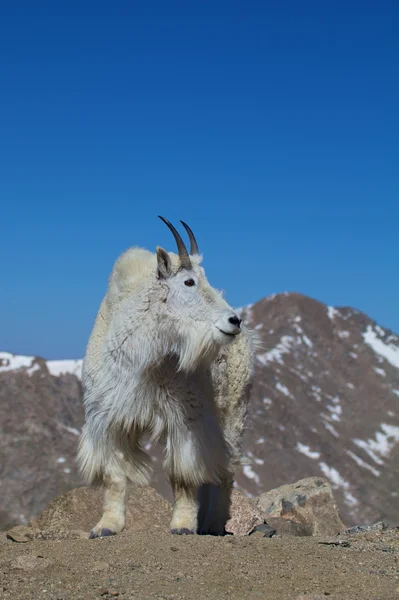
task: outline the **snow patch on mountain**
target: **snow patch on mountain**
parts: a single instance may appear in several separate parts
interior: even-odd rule
[[[299,442],[298,442],[296,446],[296,448],[299,452],[312,459],[319,459],[320,457],[320,453],[316,451],[312,451],[309,446],[306,445]]]
[[[369,325],[366,330],[366,332],[362,334],[365,342],[376,354],[384,358],[394,367],[399,369],[399,347],[391,343],[387,343],[380,339],[377,334],[381,335],[385,334],[383,330],[377,326],[375,331],[371,325]],[[392,338],[394,336],[389,336]]]
[[[367,440],[354,439],[353,442],[367,453],[374,462],[380,465],[384,464],[382,459],[388,457],[394,447],[399,441],[399,427],[397,426],[382,423],[379,428],[374,437]]]
[[[6,352],[0,352],[0,372],[16,370],[23,368],[27,368],[31,367],[34,357],[30,356],[26,356],[14,355],[10,353]]]
[[[382,369],[375,367],[374,366],[374,371],[379,375],[383,377],[386,377],[386,372]]]
[[[327,313],[329,318],[332,320],[335,318],[333,317],[339,316],[339,313],[337,309],[331,306],[328,306],[327,309]]]
[[[341,339],[345,339],[349,337],[350,336],[350,332],[345,330],[344,331],[340,331],[339,330],[338,335]]]
[[[282,384],[278,381],[275,386],[277,390],[284,394],[285,396],[293,398],[290,392],[287,387]]]
[[[333,399],[332,397],[332,405],[328,405],[326,406],[327,410],[331,413],[331,419],[338,422],[341,420],[342,411],[342,407],[341,407],[339,398],[338,397],[334,397]]]
[[[346,450],[346,453],[360,466],[370,471],[373,475],[377,477],[380,476],[380,472],[376,469],[364,461],[350,450]]]
[[[349,482],[345,481],[338,471],[333,467],[328,466],[325,462],[320,462],[319,466],[323,473],[330,481],[333,489],[342,488],[344,496],[345,502],[347,504],[350,506],[355,506],[359,503],[357,499],[351,494],[350,490],[350,486]]]
[[[71,427],[60,424],[60,427],[66,431],[76,436],[80,436],[80,431],[76,428]]]
[[[42,368],[34,356],[17,355],[6,352],[0,352],[0,372],[24,370],[29,377]],[[72,374],[80,379],[82,372],[82,365],[83,361],[79,358],[74,360],[52,360],[44,361],[50,374],[57,377],[66,374]]]
[[[260,483],[260,479],[257,473],[254,472],[250,465],[245,465],[242,467],[243,473],[247,478],[253,480],[258,486]]]
[[[39,370],[40,370],[40,365],[38,363],[34,363],[33,366],[29,367],[26,372],[30,376],[35,372]]]
[[[262,354],[257,355],[257,359],[262,365],[266,366],[270,362],[276,362],[283,365],[283,356],[290,353],[294,345],[295,339],[291,336],[283,336],[277,346],[271,350]]]
[[[340,436],[338,432],[336,430],[331,423],[327,422],[322,423],[324,424],[325,429],[327,429],[334,437],[339,438]]]
[[[59,376],[65,374],[72,374],[77,376],[80,380],[82,372],[82,360],[77,359],[75,360],[54,360],[46,361],[47,366],[49,371],[51,375],[55,376]]]

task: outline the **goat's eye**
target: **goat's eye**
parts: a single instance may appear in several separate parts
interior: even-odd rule
[[[186,286],[191,287],[195,285],[195,281],[192,279],[188,279],[184,281],[184,283]]]

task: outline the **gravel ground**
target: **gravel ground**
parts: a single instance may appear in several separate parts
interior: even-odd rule
[[[0,536],[0,599],[38,599],[65,600],[113,598],[137,600],[161,599],[166,600],[207,599],[254,599],[287,600],[328,598],[332,600],[399,600],[399,529],[347,535],[336,538],[264,538],[260,532],[247,537],[173,536],[163,532],[124,532],[118,536],[88,541],[86,532],[48,534],[49,539],[36,539],[23,543],[6,540],[5,535]]]

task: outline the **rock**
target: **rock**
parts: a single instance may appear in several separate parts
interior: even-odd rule
[[[265,493],[258,498],[256,504],[268,525],[276,529],[279,535],[303,536],[324,535],[336,535],[345,530],[345,526],[341,519],[330,485],[324,477],[312,477],[300,480],[293,484],[285,485]]]
[[[27,543],[33,536],[32,528],[24,525],[20,525],[13,528],[6,532],[6,536],[7,540],[10,540],[17,543]]]
[[[238,490],[234,489],[232,493],[231,510],[230,508],[231,517],[225,526],[226,532],[242,536],[250,534],[257,525],[263,524],[264,520],[261,513],[257,508],[254,501],[251,500]]]
[[[49,539],[52,532],[60,537],[73,533],[73,537],[87,537],[88,533],[101,517],[103,502],[103,490],[86,487],[78,487],[58,497],[43,511],[41,515],[29,524],[37,531],[42,532],[42,537]],[[157,531],[161,530],[168,531],[172,512],[171,504],[164,499],[151,487],[131,487],[128,492],[126,507],[126,530],[133,531]]]
[[[360,525],[354,526],[349,528],[344,531],[345,534],[354,534],[375,531],[384,531],[389,528],[388,527],[382,520],[371,525]]]
[[[264,537],[272,537],[276,535],[276,530],[271,527],[266,523],[264,523],[260,525],[257,525],[254,529],[249,535],[260,534]]]

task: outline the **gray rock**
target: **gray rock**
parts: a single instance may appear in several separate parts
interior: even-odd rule
[[[344,531],[344,533],[349,534],[363,533],[373,531],[383,531],[387,529],[389,527],[382,521],[377,522],[371,525],[357,525],[349,528]]]
[[[345,530],[345,526],[341,519],[335,499],[330,485],[324,477],[313,477],[304,479],[292,484],[285,485],[265,493],[260,496],[257,501],[257,506],[269,526],[276,529],[279,535],[302,536],[325,535],[335,535]]]

